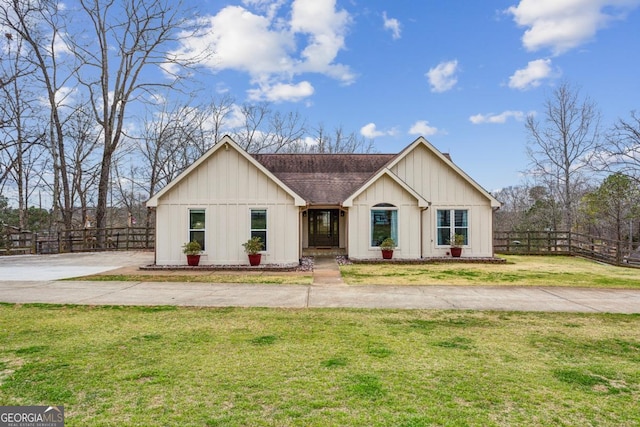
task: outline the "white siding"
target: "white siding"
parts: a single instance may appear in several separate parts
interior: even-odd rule
[[[354,200],[354,203],[349,212],[349,256],[354,259],[368,259],[381,257],[381,252],[379,248],[370,246],[370,233],[371,211],[376,204],[385,203],[393,204],[398,210],[398,246],[394,253],[394,257],[407,259],[420,257],[419,221],[421,208],[418,207],[417,200],[397,183],[387,176],[383,176],[370,186]]]
[[[250,235],[250,209],[267,209],[267,251],[263,256],[262,263],[296,263],[299,258],[299,247],[298,210],[292,197],[248,160],[234,149],[220,149],[159,199],[157,210],[157,231],[156,264],[161,265],[186,265],[186,259],[180,246],[188,240],[188,213],[190,208],[206,209],[206,249],[201,259],[201,264],[232,265],[249,263],[241,244],[248,240]]]
[[[492,238],[493,213],[490,200],[485,196],[447,164],[433,154],[424,145],[418,145],[415,149],[406,154],[404,158],[393,167],[391,171],[432,204],[422,218],[423,227],[422,242],[423,257],[446,256],[449,251],[449,247],[437,247],[435,239],[436,213],[437,209],[467,209],[469,213],[469,245],[464,248],[462,256],[475,257],[488,257],[493,256]]]

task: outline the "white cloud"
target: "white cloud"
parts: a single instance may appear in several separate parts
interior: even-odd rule
[[[429,136],[434,135],[439,132],[437,128],[429,125],[428,121],[422,120],[414,123],[409,130],[409,134],[414,135]]]
[[[77,101],[78,89],[76,88],[66,86],[62,86],[56,91],[55,96],[55,101],[58,107],[70,107],[76,104]],[[45,96],[40,96],[39,101],[42,105],[47,106],[49,105],[49,99]]]
[[[319,145],[319,140],[315,138],[309,136],[306,136],[302,139],[302,143],[308,147],[311,147]]]
[[[389,130],[385,131],[378,130],[376,125],[372,122],[362,127],[360,131],[361,135],[366,138],[373,139],[377,137],[386,136],[391,136],[396,134],[396,130],[394,129]]]
[[[401,26],[398,20],[394,18],[388,18],[386,11],[383,13],[384,29],[391,31],[393,40],[401,39]]]
[[[457,82],[457,78],[455,74],[458,72],[458,60],[451,60],[453,61],[442,62],[435,67],[430,69],[426,74],[427,77],[431,86],[431,91],[440,93],[447,91],[453,88]]]
[[[305,60],[297,65],[298,71],[323,73],[347,83],[352,83],[355,77],[346,66],[332,63],[339,51],[345,47],[344,39],[348,26],[351,22],[350,15],[344,10],[336,11],[335,0],[293,0],[290,26],[293,33],[308,35],[308,44],[300,54]]]
[[[506,122],[510,117],[518,121],[522,121],[525,117],[525,113],[521,111],[515,111],[509,110],[503,112],[499,114],[478,114],[470,117],[469,120],[474,124],[483,124],[487,123],[494,124],[502,124]]]
[[[314,92],[313,86],[307,81],[304,81],[297,84],[276,83],[272,85],[262,85],[257,89],[252,89],[248,91],[249,97],[251,100],[258,101],[268,101],[275,102],[290,101],[294,102],[311,96]]]
[[[294,77],[307,73],[317,73],[329,76],[345,84],[353,83],[356,76],[347,65],[334,62],[338,53],[345,48],[345,37],[352,19],[346,10],[337,9],[335,0],[295,0],[291,1],[243,0],[243,6],[226,6],[215,15],[199,18],[198,23],[202,28],[198,34],[180,37],[180,47],[171,54],[180,57],[193,57],[208,50],[214,52],[201,65],[214,71],[231,70],[246,72],[256,87],[249,92],[252,98],[268,99],[275,96],[279,100],[299,101],[305,93],[309,96],[313,93],[308,82],[291,83]],[[286,99],[286,93],[290,94],[292,98]],[[166,67],[170,72],[172,67]]]
[[[255,77],[277,73],[290,73],[294,66],[294,62],[290,55],[295,48],[294,40],[287,33],[273,30],[271,26],[272,22],[265,16],[255,14],[239,6],[228,6],[219,11],[218,15],[203,17],[198,24],[205,26],[199,35],[181,40],[183,52],[193,53],[206,50],[209,45],[214,53],[202,65],[215,71],[227,69],[233,69],[246,72]]]
[[[551,49],[554,54],[558,55],[592,40],[598,30],[606,27],[612,20],[624,18],[626,13],[640,4],[640,0],[520,0],[519,5],[508,8],[506,12],[512,15],[517,24],[524,27],[528,27],[522,38],[523,45],[530,51],[535,51],[545,48]]]
[[[542,80],[551,76],[552,75],[551,60],[549,59],[537,59],[539,60],[530,61],[526,68],[518,70],[509,78],[508,86],[515,89],[524,90],[539,86]]]

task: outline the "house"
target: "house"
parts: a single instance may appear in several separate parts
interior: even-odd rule
[[[241,245],[252,236],[259,236],[266,243],[262,263],[290,265],[297,264],[302,256],[315,249],[333,249],[355,259],[381,258],[379,246],[384,237],[392,237],[397,244],[393,258],[416,259],[448,256],[450,241],[456,233],[464,236],[464,257],[493,257],[492,234],[493,211],[501,206],[499,202],[424,138],[420,137],[398,154],[248,154],[229,137],[225,137],[146,203],[156,210],[156,265],[178,265],[187,263],[180,247],[187,241],[198,240],[204,248],[201,264],[236,265],[249,263]]]

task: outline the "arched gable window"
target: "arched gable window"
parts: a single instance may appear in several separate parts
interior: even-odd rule
[[[392,238],[398,247],[398,210],[395,205],[387,203],[380,203],[373,206],[371,212],[370,243],[372,247],[377,247],[387,238]]]

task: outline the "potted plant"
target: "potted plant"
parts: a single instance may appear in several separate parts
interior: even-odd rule
[[[462,246],[464,246],[465,242],[465,236],[460,234],[455,234],[452,241],[450,245],[450,252],[452,257],[460,257],[462,253]]]
[[[186,243],[182,246],[183,252],[187,257],[187,262],[189,266],[198,266],[199,264],[201,251],[201,245],[196,241],[193,241]]]
[[[393,254],[393,250],[394,250],[396,246],[395,241],[391,238],[390,237],[383,240],[380,245],[380,248],[382,252],[383,259],[392,259]]]
[[[242,244],[246,253],[248,254],[249,261],[251,266],[256,266],[260,264],[261,260],[261,255],[259,252],[263,250],[264,245],[260,237],[254,236],[246,242]]]

